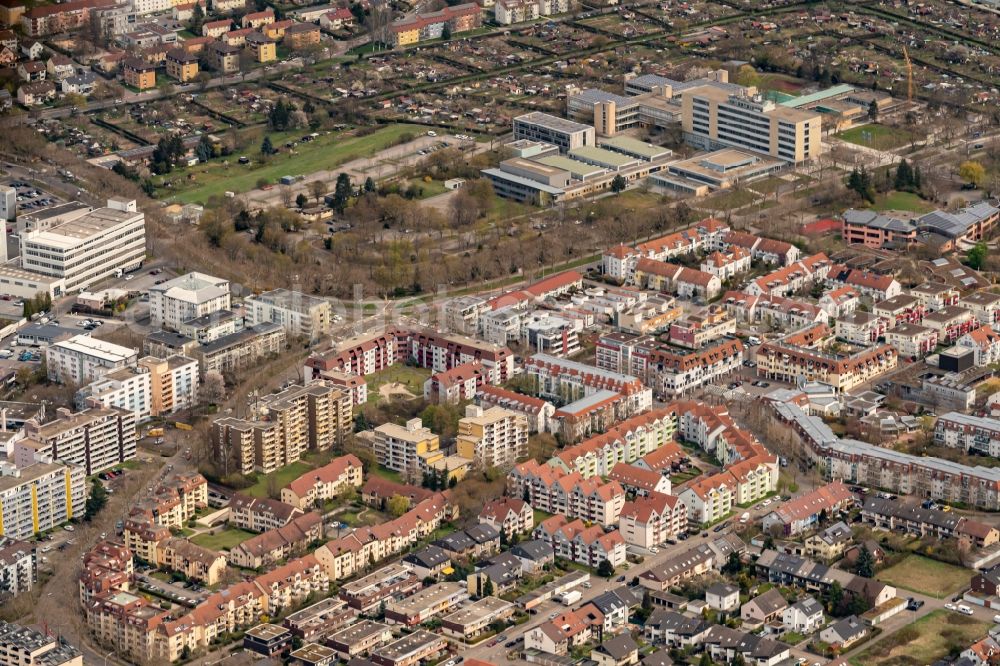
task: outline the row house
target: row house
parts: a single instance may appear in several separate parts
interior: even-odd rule
[[[552,513],[557,513],[605,525],[616,524],[625,500],[625,493],[620,484],[614,481],[605,483],[598,477],[585,478],[578,472],[567,472],[558,467],[539,464],[532,459],[515,466],[507,476],[507,492],[509,496],[526,498],[533,508]]]
[[[564,449],[556,456],[549,460],[547,464],[558,468],[565,472],[578,472],[584,479],[596,476],[607,477],[618,463],[631,463],[653,451],[672,439],[676,430],[676,413],[670,406],[645,412],[622,421],[602,434],[590,438],[578,444]]]
[[[640,586],[650,590],[664,592],[688,579],[707,573],[713,569],[718,557],[714,550],[707,544],[701,544],[672,556],[662,563],[654,566],[639,575]]]
[[[643,626],[644,637],[650,644],[679,648],[694,647],[700,645],[712,626],[701,617],[693,618],[671,609],[665,608],[655,608]]]
[[[860,302],[860,292],[853,287],[844,285],[836,287],[825,292],[820,298],[818,302],[819,307],[831,317],[839,317],[850,314],[856,311]]]
[[[688,515],[686,506],[677,496],[656,492],[652,492],[646,495],[637,497],[632,501],[625,503],[619,517],[618,530],[627,545],[648,549],[657,547],[687,530]]]
[[[714,625],[703,638],[702,644],[712,659],[718,663],[735,663],[737,655],[743,659],[743,663],[761,666],[774,666],[790,659],[790,647],[784,643],[743,631],[720,625]]]
[[[922,537],[932,536],[938,539],[954,538],[968,542],[973,547],[980,548],[992,546],[1000,540],[1000,532],[995,528],[982,522],[953,513],[875,497],[871,497],[864,504],[861,515],[863,520],[885,530],[904,532]]]
[[[762,323],[768,326],[777,326],[794,329],[817,323],[826,323],[830,315],[828,311],[816,305],[795,299],[772,295],[754,295],[737,291],[729,291],[723,296],[722,305],[737,321],[752,324]]]
[[[960,293],[958,289],[947,284],[938,282],[928,282],[908,290],[910,294],[915,300],[928,311],[935,311],[960,304]]]
[[[892,275],[882,275],[857,269],[851,269],[839,264],[830,267],[826,279],[829,284],[835,286],[841,285],[851,287],[863,295],[868,297],[877,302],[892,298],[901,294],[902,288],[899,282],[894,279]]]
[[[855,500],[848,488],[840,481],[835,481],[782,504],[777,508],[764,516],[762,524],[765,531],[770,533],[772,529],[778,528],[784,536],[795,536],[809,530],[819,523],[822,516],[830,516],[854,504]]]
[[[939,344],[939,335],[936,329],[916,324],[900,323],[885,332],[885,342],[898,351],[899,355],[905,358],[916,359],[922,358],[933,352]]]
[[[749,283],[744,291],[752,295],[787,296],[825,280],[832,264],[826,254],[820,253],[782,267]]]
[[[749,251],[737,246],[733,246],[724,251],[715,251],[708,255],[702,262],[700,268],[702,272],[713,274],[723,281],[729,280],[735,276],[750,270],[751,264],[751,255]]]
[[[231,549],[228,554],[228,561],[235,566],[251,569],[258,569],[271,566],[296,554],[305,552],[309,546],[323,537],[323,527],[322,516],[317,511],[300,515],[284,525],[267,531],[244,541]]]
[[[758,236],[744,232],[734,231],[729,231],[721,235],[721,249],[740,248],[749,252],[752,258],[766,263],[775,264],[786,266],[798,261],[801,253],[797,247],[787,242]]]
[[[430,535],[445,521],[453,517],[454,511],[443,494],[437,493],[417,503],[414,507],[398,518],[374,526],[357,529],[351,534],[329,542],[317,549],[314,554],[321,563],[330,580],[335,581],[342,580],[364,570],[369,566],[408,549],[419,540]]]
[[[957,341],[958,346],[965,348],[970,348],[974,350],[974,361],[977,366],[988,366],[1000,362],[1000,334],[996,333],[991,325],[982,325],[981,327],[970,331],[961,336]]]
[[[729,232],[729,227],[718,220],[708,218],[687,229],[637,244],[634,248],[621,245],[608,249],[602,258],[603,272],[610,277],[624,283],[633,283],[635,279],[634,272],[640,258],[646,258],[658,261],[665,261],[675,257],[716,250],[724,250],[729,247],[723,241],[724,235]]]
[[[778,419],[790,425],[800,437],[810,458],[817,463],[827,478],[889,490],[901,494],[914,494],[922,498],[962,503],[978,509],[991,511],[1000,510],[1000,470],[981,466],[971,466],[928,456],[916,456],[856,440],[840,440],[820,418],[806,414],[795,404],[774,402],[771,406]]]
[[[913,295],[903,294],[876,303],[872,310],[873,314],[887,321],[888,328],[891,329],[900,324],[920,324],[928,311],[927,307]]]
[[[507,497],[489,500],[480,512],[478,519],[480,523],[487,524],[507,536],[508,540],[515,535],[522,535],[531,531],[534,526],[533,510],[530,504],[519,498]]]
[[[253,532],[260,533],[282,527],[303,514],[300,508],[284,502],[268,498],[259,498],[235,492],[230,499],[229,508],[229,521],[238,528]]]
[[[973,313],[961,306],[954,305],[930,312],[924,318],[922,324],[937,331],[939,340],[943,344],[952,343],[967,333],[980,327],[980,323]]]
[[[675,295],[687,300],[710,301],[721,293],[722,281],[717,274],[642,257],[637,263],[634,274],[634,282],[641,287]]]
[[[564,515],[556,514],[537,525],[533,532],[533,538],[542,540],[549,544],[555,552],[556,556],[591,567],[597,568],[605,559],[617,568],[626,562],[626,552],[625,541],[617,529],[606,532],[598,525],[585,526],[579,518],[571,520]]]
[[[974,314],[982,326],[994,326],[1000,323],[1000,294],[990,291],[977,291],[964,298],[962,301],[963,306]]]
[[[881,318],[868,312],[858,310],[840,317],[835,322],[835,333],[836,337],[858,345],[867,346],[877,342],[886,333],[886,322]]]

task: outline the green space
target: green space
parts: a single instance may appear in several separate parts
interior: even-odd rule
[[[881,211],[906,211],[921,214],[933,211],[935,207],[917,195],[909,192],[902,192],[894,191],[887,194],[876,196],[876,202],[870,207],[874,210]]]
[[[892,127],[875,123],[855,127],[836,134],[836,137],[848,142],[881,150],[891,150],[909,144],[913,136],[911,132],[905,129]]]
[[[207,532],[191,537],[190,541],[202,547],[217,551],[230,550],[244,541],[257,535],[255,533],[240,529],[234,528],[225,528],[214,533],[214,534]]]
[[[792,631],[789,631],[781,636],[781,641],[789,645],[793,646],[797,645],[806,639],[806,636],[800,633]]]
[[[262,163],[256,145],[246,151],[251,163],[243,165],[237,163],[237,156],[233,155],[226,160],[218,159],[192,167],[179,169],[169,174],[153,179],[158,188],[167,180],[172,181],[174,187],[160,191],[173,195],[170,199],[181,203],[206,202],[211,196],[221,196],[227,191],[244,192],[255,188],[261,178],[275,184],[282,176],[310,174],[317,171],[334,169],[338,166],[355,159],[366,157],[397,144],[407,135],[418,136],[424,133],[424,128],[416,125],[398,124],[383,127],[365,136],[346,136],[342,133],[325,134],[308,143],[300,143],[291,153],[285,150]],[[275,146],[283,146],[287,141],[299,138],[305,131],[299,130],[292,132],[275,132],[268,135]]]
[[[701,474],[701,470],[696,467],[692,466],[686,471],[670,475],[672,485],[678,485],[694,478]]]
[[[307,462],[298,461],[269,474],[260,476],[255,484],[241,491],[246,494],[256,497],[268,497],[280,492],[281,488],[313,468]]]
[[[443,181],[437,180],[412,179],[406,182],[406,189],[413,188],[418,192],[417,199],[424,199],[439,195],[448,191],[445,187]]]
[[[553,515],[544,511],[537,509],[533,509],[533,517],[534,525],[536,526]]]
[[[387,469],[381,466],[373,466],[368,473],[396,483],[404,483],[402,476],[399,472]]]
[[[387,397],[383,395],[382,387],[386,388],[386,393],[408,399],[414,397],[419,397],[423,395],[423,384],[432,374],[430,370],[402,364],[395,364],[368,377],[368,389],[369,401],[376,405]],[[392,391],[387,387],[392,384],[396,384],[411,395],[407,395],[400,391]]]
[[[885,583],[901,588],[939,598],[944,598],[969,584],[969,571],[961,567],[941,562],[914,554],[906,557],[896,564],[878,573],[877,579]]]
[[[708,197],[699,203],[700,206],[712,210],[730,210],[739,208],[752,204],[757,195],[747,189],[739,189],[737,190],[730,190]]]
[[[933,663],[942,658],[959,652],[975,641],[985,636],[992,624],[946,610],[937,610],[875,643],[848,661],[855,666],[920,666]]]

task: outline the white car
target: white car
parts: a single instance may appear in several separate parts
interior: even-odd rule
[[[946,603],[944,607],[948,610],[952,611],[956,610],[956,606],[954,604],[950,603]]]
[[[963,614],[969,616],[973,615],[973,611],[970,607],[963,605],[958,605],[958,611]]]

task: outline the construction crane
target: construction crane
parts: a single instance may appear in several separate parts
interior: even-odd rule
[[[911,60],[908,53],[907,47],[903,44],[903,53],[907,69],[907,97],[909,102],[913,101],[914,92],[913,75],[913,68]]]

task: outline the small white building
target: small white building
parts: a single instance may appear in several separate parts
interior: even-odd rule
[[[79,384],[90,382],[103,376],[113,370],[125,368],[136,363],[138,356],[137,350],[95,339],[85,335],[80,335],[53,344],[46,349],[46,358],[48,377],[51,381]]]

